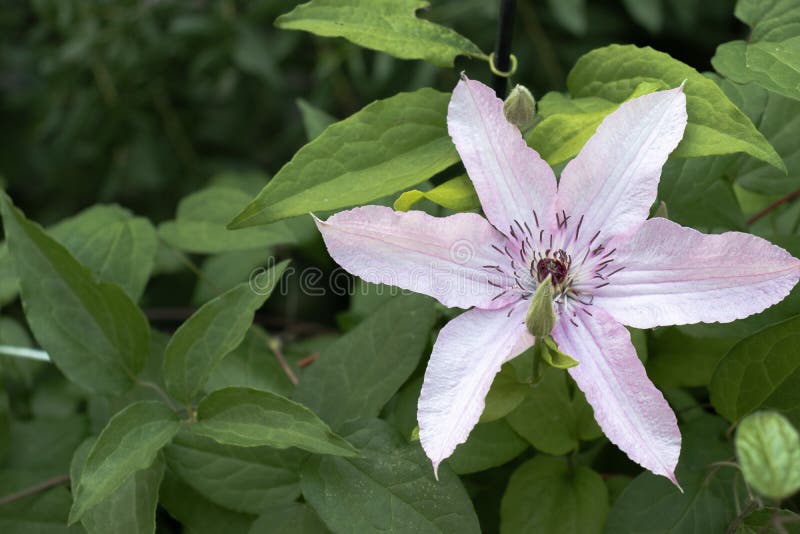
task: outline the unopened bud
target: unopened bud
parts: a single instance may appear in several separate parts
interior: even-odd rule
[[[511,123],[522,129],[531,122],[535,115],[535,109],[536,105],[534,97],[526,87],[521,85],[516,85],[506,99],[503,105],[503,112],[507,120]]]
[[[552,299],[552,287],[550,275],[549,274],[536,290],[532,298],[525,320],[526,327],[531,334],[538,338],[548,336],[556,325],[556,319]]]

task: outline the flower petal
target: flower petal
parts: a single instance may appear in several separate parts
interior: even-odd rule
[[[687,121],[685,97],[681,87],[671,90],[654,92],[628,101],[606,117],[578,155],[563,170],[559,185],[557,209],[560,214],[562,209],[570,218],[569,223],[577,225],[583,216],[582,229],[577,241],[578,249],[600,231],[598,244],[616,235],[628,233],[645,220],[656,195],[661,169],[668,156],[681,140]]]
[[[496,265],[504,259],[504,255],[492,248],[493,243],[501,249],[506,240],[481,216],[471,213],[461,213],[439,219],[420,211],[396,212],[384,206],[365,206],[336,214],[325,221],[315,220],[332,258],[347,271],[369,282],[387,284],[432,296],[448,307],[471,307],[496,308],[508,304],[510,298],[519,298],[510,294],[497,298],[515,283],[513,277],[486,266]]]
[[[640,328],[701,322],[728,322],[751,315],[779,302],[790,292],[800,277],[800,261],[781,248],[750,234],[732,232],[716,235],[707,235],[662,218],[656,218],[644,222],[633,236],[618,244],[614,264],[625,267],[609,278],[610,284],[594,291],[594,304],[605,309],[621,323]]]
[[[499,230],[512,239],[511,228],[517,228],[515,220],[533,230],[539,221],[543,228],[550,228],[556,192],[556,180],[553,171],[532,148],[528,147],[518,128],[507,121],[502,110],[503,102],[495,96],[494,91],[481,83],[463,77],[454,90],[448,111],[448,130],[477,192],[484,212],[491,223]],[[518,236],[521,228],[514,232]]]
[[[523,302],[513,307],[496,310],[470,310],[452,320],[440,331],[427,367],[418,406],[417,414],[421,445],[437,471],[440,462],[450,456],[458,444],[465,442],[470,432],[479,420],[485,405],[485,399],[494,378],[504,362],[514,357],[531,346],[534,340],[524,327],[524,317],[527,309]]]
[[[555,328],[553,336],[561,350],[579,361],[579,365],[569,369],[569,373],[583,392],[594,411],[595,418],[607,437],[633,460],[654,473],[667,477],[677,485],[674,473],[680,453],[681,438],[675,415],[660,392],[649,379],[632,345],[629,332],[604,311],[593,307],[591,316],[580,313],[574,318],[577,327],[564,317]]]

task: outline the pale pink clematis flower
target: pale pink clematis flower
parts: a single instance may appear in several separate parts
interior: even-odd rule
[[[661,218],[647,219],[664,162],[683,136],[687,118],[683,88],[654,92],[629,101],[607,116],[580,153],[564,169],[558,184],[552,170],[504,118],[501,102],[487,86],[463,77],[453,92],[448,114],[449,132],[479,196],[486,218],[470,212],[439,218],[417,211],[402,213],[380,206],[359,207],[317,222],[331,256],[348,271],[370,282],[390,284],[429,295],[450,307],[473,308],[449,322],[438,335],[426,372],[417,410],[421,444],[435,469],[466,439],[482,413],[487,392],[501,365],[531,346],[534,340],[523,324],[531,296],[538,284],[551,274],[557,323],[552,334],[560,349],[580,362],[568,371],[594,409],[594,416],[608,438],[636,463],[677,483],[674,473],[680,451],[681,438],[674,413],[647,376],[623,324],[639,328],[702,322],[728,322],[756,313],[784,299],[800,277],[800,262],[782,249],[756,236],[735,232],[709,236]]]

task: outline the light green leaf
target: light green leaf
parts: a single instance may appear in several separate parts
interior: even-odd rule
[[[270,391],[282,395],[287,396],[291,394],[293,386],[274,354],[266,345],[270,335],[254,324],[248,331],[242,343],[222,360],[213,370],[206,385],[206,392],[233,386],[239,386]]]
[[[250,283],[243,283],[207,303],[182,324],[169,341],[164,358],[164,378],[167,389],[170,394],[188,404],[204,387],[212,371],[221,360],[241,343],[252,323],[255,312],[270,295],[277,284],[289,260],[277,265],[264,274],[264,284],[254,288]]]
[[[469,498],[459,480],[446,465],[440,466],[438,483],[434,478],[432,467],[417,443],[410,444],[382,420],[364,421],[346,436],[364,453],[365,459],[326,457],[312,457],[304,463],[301,481],[303,495],[332,531],[339,533],[365,534],[374,532],[451,533],[467,534],[480,532],[478,521]]]
[[[97,281],[92,273],[75,259],[66,249],[44,233],[40,226],[27,220],[7,196],[2,194],[2,209],[4,228],[20,279],[22,296],[28,322],[38,342],[49,354],[51,359],[69,379],[90,391],[112,393],[122,392],[131,386],[137,373],[142,370],[149,355],[149,327],[143,313],[117,284]]]
[[[327,127],[336,122],[336,119],[325,111],[314,106],[302,98],[297,98],[296,103],[301,113],[301,116],[306,134],[307,140],[310,141],[319,136]]]
[[[568,355],[560,351],[552,338],[547,337],[544,342],[544,346],[541,347],[541,354],[542,358],[547,365],[559,369],[566,369],[577,366],[579,362]]]
[[[725,438],[726,423],[719,418],[705,414],[681,427],[683,440],[680,459],[676,472],[676,476],[683,489],[683,494],[667,479],[645,471],[628,484],[614,504],[609,514],[605,532],[614,533],[636,532],[642,534],[662,534],[666,532],[686,534],[724,533],[737,514],[732,488],[736,471],[730,468],[723,468],[712,471],[711,464],[728,459],[732,454],[732,446]]]
[[[429,297],[412,294],[394,297],[352,330],[322,351],[316,361],[304,374],[292,397],[313,410],[332,427],[337,428],[345,421],[377,416],[383,406],[405,382],[418,365],[423,351],[428,344],[434,319],[434,303]]]
[[[454,211],[468,211],[480,208],[480,203],[472,183],[466,175],[461,175],[446,182],[428,191],[413,190],[402,193],[394,202],[394,209],[400,211],[407,211],[423,198]]]
[[[794,0],[738,0],[735,12],[736,17],[752,27],[752,32],[747,42],[738,40],[719,45],[711,63],[719,73],[732,80],[741,83],[754,82],[769,90],[790,98],[800,100],[800,5]]]
[[[212,392],[200,402],[197,412],[198,423],[192,426],[192,431],[199,435],[209,437],[222,444],[246,447],[268,446],[280,449],[296,447],[315,453],[348,456],[358,456],[358,451],[344,439],[332,432],[328,426],[306,407],[274,393],[246,388],[232,387]]]
[[[529,144],[551,165],[555,165],[575,156],[592,135],[605,117],[619,107],[620,103],[602,98],[585,97],[573,100],[571,104],[567,104],[562,97],[547,96],[555,93],[549,93],[543,100],[541,115],[545,117],[526,137]],[[624,101],[668,87],[666,83],[657,80],[643,82],[637,85]],[[552,110],[564,110],[556,112],[551,114]]]
[[[502,499],[500,533],[507,534],[526,532],[557,532],[565,534],[601,534],[609,508],[607,489],[600,475],[587,467],[579,466],[572,467],[563,459],[544,456],[538,456],[523,464],[514,471]]]
[[[157,238],[155,230],[150,221],[142,217],[135,217],[127,210],[115,205],[95,205],[47,229],[47,233],[65,247],[77,260],[88,268],[104,281],[117,283],[126,291],[133,301],[138,301],[144,290],[154,265],[157,246]]]
[[[598,437],[602,434],[593,417],[593,411],[578,388],[568,382],[569,378],[566,372],[551,368],[545,368],[542,379],[531,388],[527,398],[512,412],[506,418],[515,431],[526,439],[537,449],[548,454],[561,455],[576,450],[580,440],[590,440]]]
[[[282,168],[252,202],[240,212],[228,226],[235,228],[264,224],[313,211],[330,210],[366,203],[411,187],[426,180],[459,160],[446,128],[446,114],[450,95],[426,88],[410,93],[400,93],[390,98],[374,102],[350,117],[330,126],[318,137],[299,150],[288,164]]]
[[[305,503],[292,503],[288,505],[270,506],[262,509],[261,514],[251,527],[249,534],[326,534],[330,532],[314,510]]]
[[[717,412],[732,422],[738,421],[747,414],[760,409],[772,409],[784,413],[795,425],[800,424],[800,396],[796,395],[800,387],[800,360],[797,356],[797,348],[800,344],[800,317],[795,317],[755,333],[736,344],[718,364],[709,386],[711,402]]]
[[[778,500],[788,497],[800,490],[800,436],[797,431],[786,418],[775,412],[757,412],[744,418],[738,425],[735,441],[737,456],[745,481],[758,492],[767,497]]]
[[[194,193],[184,198],[178,206],[175,220],[162,223],[158,228],[158,235],[171,246],[186,252],[208,254],[267,247],[278,244],[294,243],[296,238],[287,225],[281,222],[258,228],[250,228],[234,232],[226,228],[226,224],[250,201],[249,195],[241,190],[228,187],[213,186]]]
[[[289,451],[280,451],[267,447],[236,447],[220,444],[210,439],[194,435],[190,432],[181,432],[163,452],[170,469],[197,492],[216,504],[238,512],[258,514],[268,505],[293,502],[300,494],[299,477],[299,466],[300,456]]]
[[[150,467],[137,471],[131,476],[115,491],[85,513],[81,521],[89,534],[105,534],[111,532],[115,534],[152,534],[156,528],[156,509],[158,501],[158,491],[164,472],[164,461],[159,455]],[[84,468],[89,453],[95,441],[94,437],[85,441],[75,452],[70,470],[70,477],[73,484],[73,493]]]
[[[530,446],[528,442],[521,438],[509,425],[505,420],[501,419],[487,423],[478,424],[470,433],[467,441],[457,447],[454,454],[445,461],[458,475],[483,471],[490,468],[502,465],[515,458]]]
[[[160,489],[159,504],[165,508],[170,515],[180,522],[186,534],[235,534],[248,532],[255,516],[238,513],[219,506],[209,501],[183,482],[168,469],[166,473]]]
[[[744,152],[785,172],[785,167],[778,154],[751,122],[725,95],[714,82],[687,65],[649,47],[641,48],[631,45],[612,45],[592,51],[580,58],[568,76],[567,85],[573,98],[593,96],[620,103],[642,82],[664,83],[669,87],[676,87],[685,81],[684,89],[687,99],[688,122],[683,140],[673,153],[672,157],[694,157]]]
[[[118,490],[130,476],[139,471],[150,467],[162,447],[167,444],[178,431],[180,426],[177,416],[163,403],[152,401],[142,401],[130,405],[114,416],[103,430],[90,450],[76,487],[74,500],[70,515],[69,524],[80,520],[86,512]]]
[[[488,59],[475,44],[449,28],[415,17],[416,11],[429,5],[426,0],[312,0],[277,18],[274,25],[282,29],[301,30],[328,37],[342,37],[360,46],[381,51],[402,59],[422,59],[441,67],[452,67],[456,56],[463,55],[483,59]]]

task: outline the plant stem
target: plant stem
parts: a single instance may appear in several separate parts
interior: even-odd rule
[[[288,362],[282,353],[280,340],[276,338],[273,338],[268,341],[268,346],[274,354],[285,373],[293,385],[297,385],[299,381]]]
[[[36,494],[56,486],[70,482],[70,476],[66,474],[57,476],[25,489],[5,496],[0,499],[0,506],[12,503],[23,498]]]
[[[510,58],[513,33],[514,19],[516,4],[516,0],[500,0],[497,37],[494,55],[494,65],[497,70],[507,72],[511,64]],[[507,78],[493,73],[493,80],[492,84],[496,94],[501,99],[505,97],[507,86]]]
[[[156,392],[163,401],[175,412],[179,412],[180,410],[172,401],[168,395],[157,385],[151,382],[139,380],[137,379],[136,383],[141,386],[152,390]]]
[[[747,219],[746,224],[751,225],[760,219],[773,211],[782,205],[795,199],[796,198],[800,197],[800,188],[782,197],[758,212]]]

